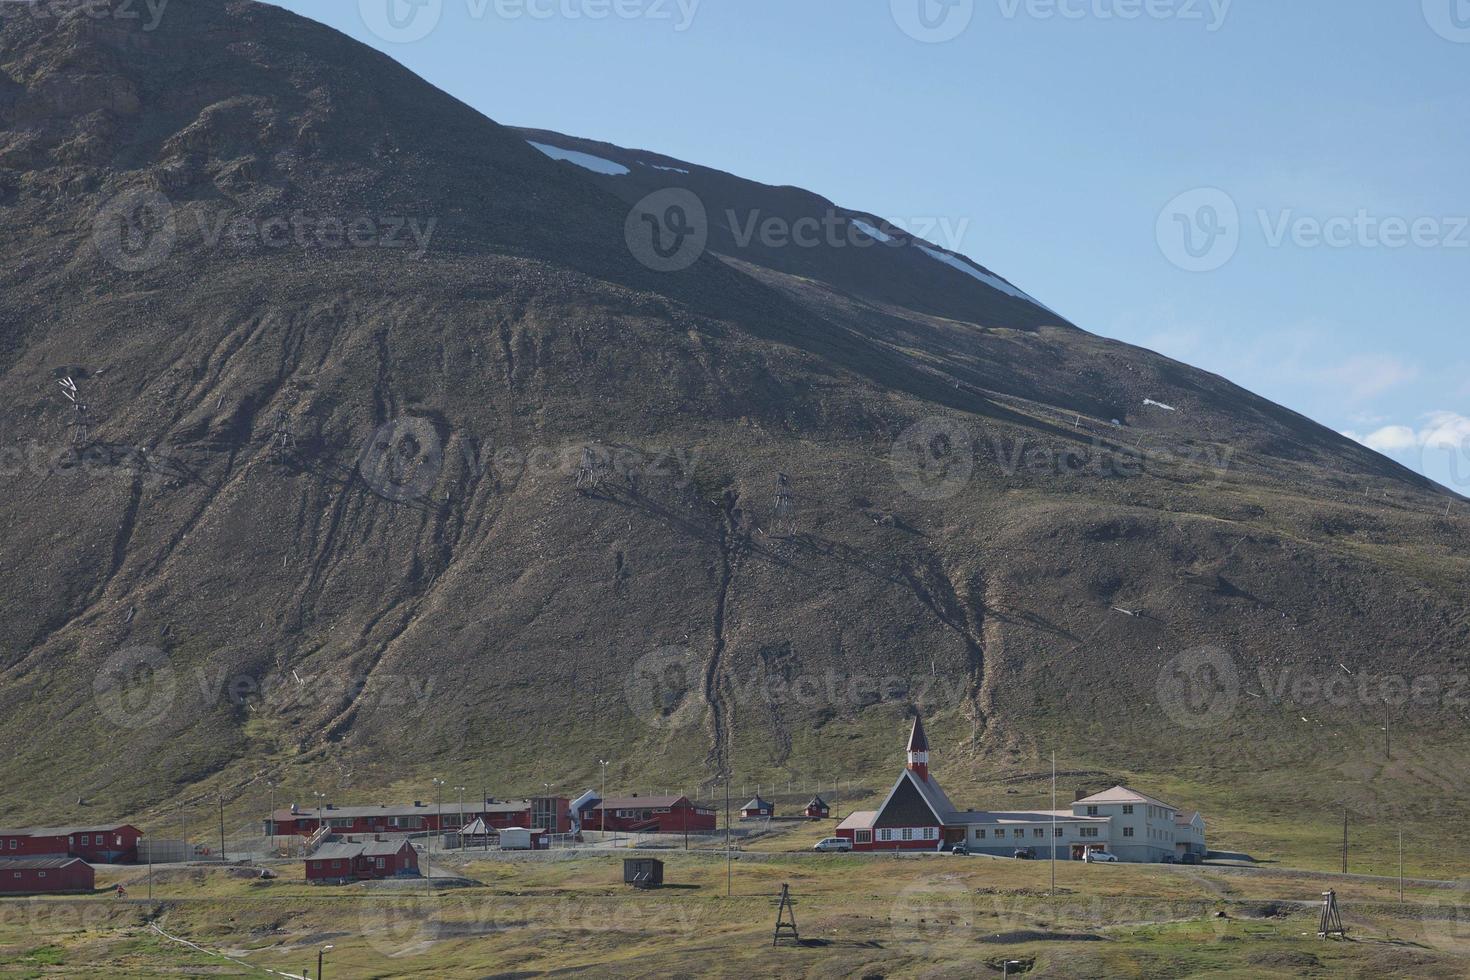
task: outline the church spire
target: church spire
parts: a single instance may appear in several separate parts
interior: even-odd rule
[[[929,748],[921,718],[916,714],[907,749],[907,769],[911,771],[922,780],[928,782],[928,752]]]

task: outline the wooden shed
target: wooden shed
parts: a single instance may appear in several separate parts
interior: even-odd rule
[[[664,882],[664,863],[656,858],[624,858],[624,883],[639,888],[660,888]]]

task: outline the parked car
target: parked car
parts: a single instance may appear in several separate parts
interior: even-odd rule
[[[965,843],[956,843],[950,848],[949,853],[955,855],[969,855],[969,849]]]
[[[819,852],[849,852],[853,850],[853,841],[843,838],[837,838],[833,837],[823,839],[813,846],[813,850]]]
[[[1114,855],[1105,851],[1097,850],[1090,850],[1084,853],[1084,862],[1091,863],[1118,863],[1118,858]]]
[[[1030,847],[1016,849],[1013,855],[1015,859],[1024,860],[1030,860],[1035,859],[1036,855],[1035,849]]]
[[[1199,856],[1192,853],[1184,853],[1178,860],[1179,863],[1186,865],[1197,865],[1201,863]]]

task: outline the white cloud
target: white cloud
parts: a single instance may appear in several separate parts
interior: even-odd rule
[[[1417,429],[1407,425],[1387,425],[1364,435],[1350,429],[1342,434],[1376,451],[1386,453],[1401,453],[1417,449],[1429,449],[1453,452],[1470,449],[1470,417],[1453,412],[1440,410],[1423,415],[1424,425]]]

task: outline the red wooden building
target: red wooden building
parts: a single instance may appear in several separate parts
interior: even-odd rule
[[[92,863],[136,863],[138,856],[138,841],[143,835],[138,828],[125,824],[47,827],[0,830],[0,858],[33,857],[76,857]]]
[[[684,796],[653,796],[645,797],[635,795],[601,801],[582,815],[582,827],[586,830],[603,830],[642,833],[692,833],[713,831],[716,826],[716,812],[713,808],[694,803]]]
[[[742,820],[757,819],[767,819],[774,816],[774,804],[757,796],[741,807],[740,814]]]
[[[95,891],[95,871],[90,865],[78,857],[56,857],[0,858],[0,895],[83,893]]]
[[[830,817],[830,807],[820,796],[816,796],[807,805],[804,811],[805,816],[813,820],[826,819]]]
[[[331,826],[331,833],[345,835],[387,835],[457,831],[476,820],[481,820],[492,828],[515,827],[540,827],[554,833],[564,833],[570,830],[570,807],[568,799],[561,797],[539,797],[521,800],[466,803],[461,811],[459,802],[427,803],[418,800],[411,804],[364,806],[338,806],[329,803],[325,807],[308,809],[295,807],[274,812],[264,829],[267,836],[311,836],[324,821]]]
[[[322,884],[418,875],[419,871],[417,851],[407,839],[398,840],[330,843],[324,844],[305,859],[307,883]]]

